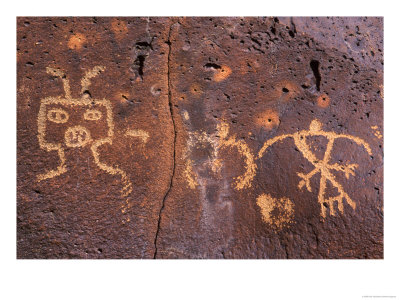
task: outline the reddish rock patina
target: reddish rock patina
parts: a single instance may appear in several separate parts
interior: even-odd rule
[[[17,45],[17,258],[383,258],[383,18],[377,18],[88,18],[17,18]]]

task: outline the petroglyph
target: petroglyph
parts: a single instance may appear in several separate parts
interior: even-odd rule
[[[68,121],[69,115],[66,111],[60,108],[56,108],[58,109],[50,109],[48,112],[47,117],[49,121],[56,123],[65,123]]]
[[[96,66],[91,70],[86,72],[85,76],[82,78],[81,83],[81,93],[84,94],[88,89],[91,83],[90,79],[95,77],[105,70],[105,67],[101,66]]]
[[[146,144],[149,138],[149,133],[143,130],[137,129],[128,129],[125,134],[126,136],[137,137],[141,139],[144,144]]]
[[[217,127],[218,134],[220,137],[220,142],[219,147],[222,148],[236,147],[240,155],[244,158],[245,164],[245,173],[235,178],[235,189],[238,190],[251,187],[251,183],[256,174],[257,167],[254,161],[254,157],[250,150],[248,146],[245,142],[241,140],[237,140],[236,135],[228,137],[229,129],[229,125],[225,122],[221,122]]]
[[[210,134],[204,131],[189,131],[186,143],[186,148],[183,153],[184,163],[183,175],[188,186],[194,195],[198,195],[199,199],[198,205],[200,212],[193,221],[198,227],[199,236],[200,235],[207,239],[207,244],[211,248],[218,248],[222,249],[227,248],[232,238],[232,227],[225,225],[234,223],[233,214],[233,203],[231,194],[230,183],[226,173],[228,169],[224,166],[223,159],[220,152],[221,147],[220,138],[216,129],[214,132]],[[224,232],[219,231],[222,226],[224,226]],[[189,114],[187,114],[187,121],[190,120]],[[183,113],[183,118],[185,118],[185,113]]]
[[[209,135],[205,132],[201,131],[197,131],[193,132],[189,132],[189,136],[186,149],[184,156],[186,160],[184,173],[186,180],[188,184],[191,189],[195,189],[199,184],[199,178],[194,170],[194,161],[188,157],[194,149],[210,147],[208,155],[207,161],[202,163],[208,168],[213,171],[215,176],[220,176],[218,170],[214,166],[218,159],[218,148],[217,138],[213,135]]]
[[[85,127],[81,126],[76,126],[70,127],[66,130],[65,135],[65,143],[67,147],[75,148],[76,147],[84,147],[84,146],[92,141],[90,134],[90,133]]]
[[[111,166],[100,160],[99,147],[106,144],[112,145],[114,134],[114,123],[111,102],[106,99],[101,100],[93,99],[86,93],[91,83],[91,79],[106,69],[101,66],[96,66],[85,74],[81,81],[81,98],[71,98],[70,84],[66,76],[61,70],[51,68],[47,68],[47,73],[53,75],[62,79],[64,88],[65,96],[42,98],[37,120],[38,124],[38,139],[41,149],[49,152],[57,150],[60,162],[59,166],[54,170],[50,170],[43,174],[37,176],[38,181],[53,178],[67,172],[65,153],[65,148],[77,148],[89,146],[95,163],[100,169],[112,175],[120,175],[123,186],[121,192],[122,196],[127,197],[132,191],[132,184],[128,177],[126,172],[118,166]],[[149,137],[147,132],[140,130],[128,130],[126,136],[140,137],[145,144]],[[89,130],[95,122],[100,126],[106,126],[106,133],[99,137],[93,137],[94,132]],[[57,132],[64,132],[64,135],[50,134],[48,131],[55,127]]]
[[[246,188],[251,187],[251,183],[256,173],[257,166],[254,161],[254,157],[245,141],[237,140],[236,135],[228,136],[229,132],[229,126],[226,122],[222,121],[217,126],[217,132],[210,135],[205,132],[198,131],[189,133],[189,137],[187,149],[185,155],[186,159],[185,176],[188,184],[191,189],[195,189],[198,184],[196,182],[196,175],[193,169],[193,161],[187,158],[189,153],[196,143],[204,144],[208,144],[212,146],[212,149],[209,161],[211,170],[216,174],[219,174],[223,164],[223,159],[221,158],[219,153],[222,148],[236,148],[239,154],[244,158],[245,166],[245,174],[235,177],[234,187],[237,191]]]
[[[193,162],[191,159],[187,159],[185,168],[184,173],[188,184],[191,189],[195,189],[198,185],[198,179],[196,174],[194,173],[193,168]]]
[[[259,206],[262,216],[263,221],[273,227],[275,231],[281,230],[288,225],[293,222],[294,212],[294,206],[293,202],[289,199],[284,197],[284,198],[277,199],[268,194],[263,194],[257,197],[257,205]]]
[[[374,125],[376,126],[371,126],[371,129],[375,130],[374,131],[375,138],[376,136],[378,139],[382,139],[383,137],[382,133],[378,130],[378,126]]]
[[[344,134],[338,134],[334,132],[326,132],[322,130],[322,125],[319,121],[315,119],[310,124],[309,130],[304,130],[291,134],[285,134],[271,139],[266,142],[258,153],[258,160],[262,157],[266,150],[275,143],[283,140],[287,138],[293,138],[296,146],[303,155],[315,167],[309,174],[296,173],[301,179],[298,185],[299,190],[305,187],[311,193],[310,181],[313,176],[319,173],[321,174],[318,198],[321,208],[321,216],[326,219],[326,212],[328,205],[330,210],[330,215],[335,215],[334,202],[337,201],[339,211],[343,214],[343,198],[355,210],[356,204],[344,190],[342,186],[331,172],[331,169],[345,173],[345,177],[348,179],[350,175],[356,176],[354,170],[359,166],[356,164],[348,164],[340,165],[336,163],[330,165],[331,153],[335,140],[340,138],[352,140],[357,144],[364,147],[368,154],[373,155],[370,146],[365,141],[360,138]],[[306,138],[312,136],[324,136],[328,141],[327,147],[322,161],[316,157],[307,143]],[[338,195],[333,197],[325,198],[325,193],[328,181],[338,190]]]

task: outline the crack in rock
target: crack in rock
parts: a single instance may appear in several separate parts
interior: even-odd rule
[[[171,36],[172,28],[176,23],[175,23],[170,26],[167,43],[169,47],[167,64],[168,64],[167,74],[168,90],[168,100],[170,113],[174,131],[173,154],[173,161],[172,172],[169,186],[167,191],[163,199],[161,207],[159,213],[158,224],[154,242],[155,250],[153,258],[156,259],[158,250],[157,245],[157,241],[160,229],[161,221],[161,217],[165,204],[166,199],[171,191],[173,184],[173,179],[175,175],[176,159],[176,138],[177,134],[172,101],[171,87],[170,72],[170,63],[172,48],[171,40]]]

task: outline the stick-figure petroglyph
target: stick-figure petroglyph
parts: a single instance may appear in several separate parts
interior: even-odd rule
[[[338,134],[334,132],[326,132],[322,130],[322,124],[316,119],[311,122],[309,130],[304,130],[291,134],[285,134],[271,139],[266,142],[258,153],[258,159],[262,157],[266,150],[275,143],[283,140],[287,138],[293,138],[296,146],[303,155],[315,168],[309,174],[296,173],[301,179],[298,185],[299,190],[305,186],[310,193],[311,191],[310,179],[316,174],[321,173],[318,201],[321,207],[321,216],[325,219],[327,207],[324,205],[329,205],[331,215],[335,215],[334,206],[334,202],[337,201],[339,211],[343,214],[343,198],[355,210],[356,204],[344,190],[342,186],[331,172],[333,170],[344,172],[347,179],[351,175],[355,175],[354,170],[359,166],[356,164],[348,164],[342,165],[336,164],[330,164],[331,154],[335,139],[342,138],[352,140],[357,144],[364,147],[368,154],[372,154],[370,147],[365,141],[360,138],[344,134]],[[306,138],[311,136],[324,136],[328,141],[326,150],[322,160],[318,159],[312,151],[310,147],[307,143]],[[325,193],[328,181],[338,190],[338,195],[333,197],[325,198]]]
[[[69,81],[66,76],[61,70],[47,67],[47,73],[62,79],[65,96],[49,97],[42,99],[38,115],[38,138],[41,149],[48,151],[57,151],[60,163],[56,170],[50,170],[43,174],[41,174],[37,177],[38,181],[49,179],[60,175],[67,172],[65,152],[65,148],[77,148],[89,146],[94,159],[95,164],[102,170],[112,175],[119,175],[122,181],[123,187],[121,191],[122,196],[128,196],[132,191],[132,184],[124,170],[117,166],[111,166],[100,160],[99,147],[106,144],[112,145],[115,132],[111,102],[106,99],[99,100],[91,98],[88,94],[88,89],[91,83],[91,78],[95,77],[105,70],[105,67],[97,66],[85,74],[81,81],[81,98],[73,98],[71,94]],[[139,137],[145,144],[149,137],[148,133],[142,130],[128,130],[125,135]]]

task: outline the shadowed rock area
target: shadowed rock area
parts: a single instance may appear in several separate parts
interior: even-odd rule
[[[240,18],[236,17],[212,18],[31,18],[17,18],[17,258],[383,258],[383,18]]]

